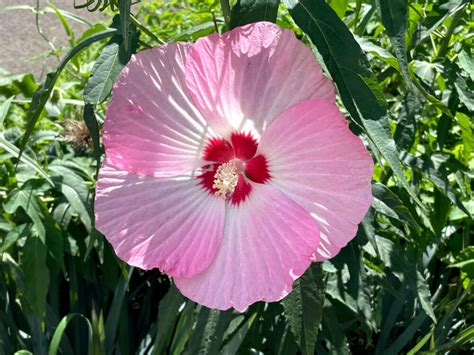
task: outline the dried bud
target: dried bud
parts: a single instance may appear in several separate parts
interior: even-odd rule
[[[77,150],[86,151],[92,147],[92,140],[88,129],[84,122],[82,121],[71,119],[66,119],[62,122],[64,127],[61,133],[62,137]]]

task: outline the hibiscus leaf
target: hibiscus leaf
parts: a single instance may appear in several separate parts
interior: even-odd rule
[[[437,189],[447,197],[461,210],[470,218],[472,217],[468,209],[464,206],[463,202],[459,199],[449,183],[447,177],[443,176],[440,171],[435,168],[431,160],[423,159],[423,158],[414,156],[404,152],[403,160],[407,165],[416,170],[422,173],[426,177],[435,185]]]
[[[408,70],[408,63],[406,49],[406,37],[408,18],[408,4],[407,0],[378,0],[377,4],[381,14],[382,22],[386,29],[391,42],[405,80],[410,84],[410,76]]]
[[[255,22],[262,21],[276,22],[278,8],[279,6],[280,0],[238,0],[231,10],[230,23],[230,29],[240,26]]]
[[[136,26],[129,26],[127,30],[127,37],[130,43],[126,48],[124,44],[126,40],[124,32],[114,35],[103,49],[99,57],[96,61],[92,69],[92,74],[84,90],[84,103],[95,105],[103,102],[109,95],[118,75],[123,68],[129,61],[132,53],[137,49],[137,39]],[[120,30],[122,17],[114,16],[111,27]]]
[[[90,233],[92,225],[92,213],[90,209],[89,192],[85,185],[84,180],[67,168],[52,165],[51,170],[54,174],[52,177],[58,191],[62,193],[69,203],[73,211],[79,215],[79,217],[87,231]]]
[[[227,329],[232,318],[232,310],[226,311],[221,311],[214,309],[210,309],[202,306],[200,309],[196,325],[192,334],[191,335],[187,349],[186,354],[218,354],[223,340],[226,329]]]
[[[177,320],[179,316],[179,310],[185,301],[184,297],[180,293],[175,286],[171,286],[167,293],[159,305],[158,312],[158,327],[155,341],[154,354],[161,354],[166,353],[170,343]]]
[[[117,29],[110,29],[95,34],[81,41],[78,45],[71,49],[54,72],[49,73],[45,81],[36,91],[33,96],[28,112],[28,120],[23,138],[20,145],[19,159],[22,155],[22,154],[38,120],[52,92],[57,80],[69,61],[85,48],[91,44],[104,39],[110,37],[116,33]]]
[[[94,65],[91,76],[84,90],[84,103],[93,105],[101,103],[107,98],[118,75],[128,61],[128,57],[125,61],[126,53],[117,38],[113,38],[104,48],[101,54]]]
[[[380,102],[381,98],[376,80],[365,55],[350,31],[331,8],[322,0],[284,0],[293,19],[304,32],[308,34],[322,56],[327,67],[338,89],[342,100],[354,121],[364,128],[369,137],[377,148],[381,152],[397,178],[415,201],[425,210],[424,206],[408,182],[398,154],[398,150],[392,137],[388,121],[386,108]]]
[[[378,183],[374,183],[372,186],[372,194],[374,197],[373,205],[374,209],[383,214],[387,215],[387,216],[406,223],[412,228],[416,231],[420,228],[410,211],[405,205],[398,197],[395,193],[394,193],[388,188],[382,184]]]
[[[319,326],[322,318],[323,311],[325,286],[322,268],[320,263],[313,263],[310,267],[300,279],[296,280],[293,286],[294,290],[282,302],[285,312],[285,316],[289,324],[291,330],[303,354],[313,354]]]
[[[42,319],[45,311],[46,301],[49,285],[49,271],[46,263],[47,249],[43,241],[38,235],[33,234],[28,237],[23,250],[22,267],[24,274],[24,283],[25,281],[24,295],[28,304],[31,308],[32,312]]]

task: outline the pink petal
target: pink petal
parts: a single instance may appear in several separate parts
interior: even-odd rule
[[[296,38],[292,31],[282,29],[274,24],[266,22],[260,22],[235,29],[222,35],[216,34],[200,39],[191,47],[186,65],[186,83],[193,101],[207,120],[213,124],[219,134],[227,136],[232,128],[239,131],[249,127],[261,133],[266,124],[291,105],[308,99],[323,98],[335,102],[334,88],[330,80],[323,75],[321,68],[312,52]],[[231,128],[226,121],[230,122]]]
[[[168,177],[180,175],[188,175],[197,167],[203,142],[210,133],[207,123],[193,105],[184,90],[184,65],[190,45],[181,43],[174,43],[140,52],[134,56],[121,73],[113,91],[113,95],[107,111],[104,127],[103,140],[108,158],[120,169],[145,175]]]
[[[233,307],[242,312],[251,304],[257,301],[275,301],[281,299],[291,291],[293,281],[304,273],[310,264],[311,255],[318,245],[319,233],[317,225],[310,215],[272,185],[252,184],[252,192],[249,198],[238,206],[228,204],[226,208],[226,221],[223,240],[212,264],[202,273],[190,278],[175,277],[175,284],[185,296],[207,307],[223,310]]]
[[[307,210],[317,221],[321,230],[321,241],[314,258],[318,261],[333,257],[355,236],[358,224],[363,218],[371,203],[371,178],[373,171],[373,161],[361,140],[350,131],[346,120],[334,104],[321,100],[311,100],[293,106],[276,118],[262,136],[257,154],[262,153],[267,158],[272,182],[297,203]]]
[[[207,268],[213,259],[221,241],[224,226],[225,202],[211,195],[199,185],[199,179],[175,180],[136,175],[117,169],[107,161],[101,168],[96,191],[95,208],[97,229],[105,235],[120,258],[129,264],[145,269],[158,268],[172,276],[192,276]]]

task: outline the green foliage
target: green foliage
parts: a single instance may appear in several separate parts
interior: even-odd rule
[[[166,0],[148,1],[88,0],[76,1],[74,15],[50,5],[41,10],[21,5],[0,10],[21,9],[43,14],[54,14],[69,38],[69,47],[58,52],[63,61],[39,84],[31,74],[0,71],[0,315],[0,354],[25,353],[48,354],[67,353],[243,354],[254,353],[284,354],[303,353],[459,353],[472,351],[474,339],[473,318],[474,247],[470,229],[474,207],[471,184],[473,165],[473,111],[472,6],[468,1],[304,0],[266,1]],[[111,247],[94,227],[93,201],[95,180],[103,151],[100,139],[106,105],[118,74],[134,52],[169,41],[187,41],[257,20],[269,20],[291,29],[314,51],[337,87],[341,108],[348,118],[352,130],[367,142],[377,163],[373,179],[373,203],[354,240],[334,259],[313,265],[294,285],[294,291],[280,303],[255,303],[244,312],[208,310],[184,298],[168,278],[157,270],[146,271],[130,268],[116,258]],[[94,25],[80,18],[82,11],[103,11],[110,19]],[[73,31],[69,21],[78,21],[89,26],[81,36]],[[221,12],[220,3],[229,9]]]

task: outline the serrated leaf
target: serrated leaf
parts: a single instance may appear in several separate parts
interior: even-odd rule
[[[232,318],[232,311],[221,311],[214,309],[210,309],[205,307],[201,307],[198,316],[197,322],[193,332],[190,337],[188,345],[185,353],[190,355],[197,354],[218,354],[222,344],[224,334]]]
[[[431,302],[431,295],[428,284],[421,272],[417,270],[416,275],[416,287],[418,298],[423,309],[426,313],[435,323],[437,322],[432,303]]]
[[[320,263],[313,263],[300,279],[296,280],[293,287],[293,290],[282,302],[285,312],[285,316],[290,326],[290,328],[303,354],[313,354],[315,346],[319,325],[322,318],[325,292],[324,275]]]
[[[412,146],[414,142],[417,125],[417,121],[416,116],[422,106],[422,103],[418,95],[413,95],[412,93],[408,92],[404,97],[401,104],[401,108],[398,114],[397,121],[397,125],[394,138],[398,146],[403,149],[408,151]]]
[[[130,58],[129,56],[121,44],[120,37],[118,37],[109,42],[103,49],[92,70],[92,74],[84,90],[84,101],[86,104],[95,105],[103,102],[110,93],[118,75]]]
[[[378,0],[377,2],[381,15],[382,22],[386,29],[394,50],[404,77],[407,82],[411,84],[411,80],[408,69],[408,63],[406,49],[406,37],[408,17],[408,0]]]
[[[237,0],[236,4],[231,8],[230,29],[255,22],[262,21],[276,22],[278,7],[281,0]]]

